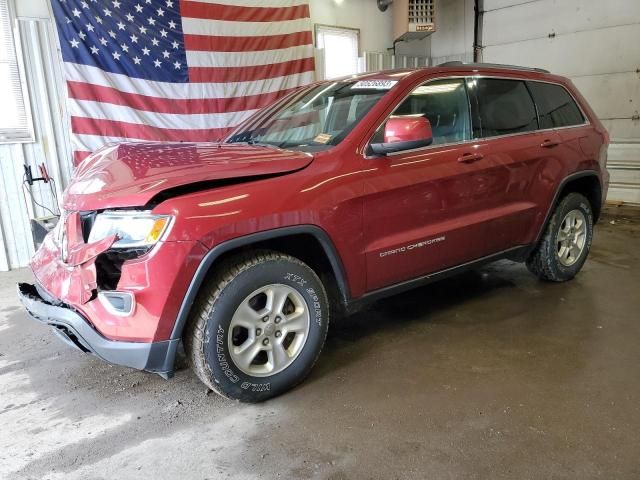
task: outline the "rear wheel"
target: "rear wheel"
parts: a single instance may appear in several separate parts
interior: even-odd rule
[[[220,267],[220,272],[203,289],[195,306],[184,341],[188,356],[198,377],[213,390],[224,396],[246,402],[258,402],[285,392],[304,379],[313,366],[322,348],[328,328],[329,312],[327,296],[320,280],[312,269],[294,257],[274,252],[260,252],[232,259]]]
[[[583,195],[576,193],[570,193],[559,202],[547,226],[544,234],[536,248],[527,261],[527,268],[541,279],[559,282],[572,279],[581,269],[589,253],[593,235],[593,215],[590,203]]]

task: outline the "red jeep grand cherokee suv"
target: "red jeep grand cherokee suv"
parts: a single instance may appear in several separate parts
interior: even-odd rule
[[[390,71],[319,83],[299,89],[251,117],[220,143],[126,143],[104,147],[81,163],[63,198],[64,216],[31,261],[36,285],[19,284],[19,296],[31,316],[47,324],[68,343],[112,363],[155,372],[167,378],[173,374],[175,354],[181,341],[199,379],[219,394],[244,401],[261,401],[290,389],[308,374],[322,349],[332,311],[348,311],[358,305],[495,259],[523,260],[537,277],[554,281],[570,280],[585,263],[608,184],[606,161],[608,134],[570,80],[539,70],[505,66],[450,64],[434,68]]]

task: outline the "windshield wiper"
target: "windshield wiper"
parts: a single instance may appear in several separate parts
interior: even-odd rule
[[[278,146],[272,143],[260,142],[258,141],[254,138],[249,138],[245,140],[231,140],[225,143],[243,143],[247,145],[254,145],[258,147],[265,147],[278,148]]]
[[[270,143],[266,143],[260,142],[254,139],[247,139],[249,140],[235,141],[230,141],[226,143],[235,144],[244,144],[253,146],[257,146],[273,148],[279,148],[278,146]]]
[[[260,142],[254,139],[250,139],[247,143],[250,145],[260,146],[267,147],[277,148],[277,145],[276,145],[269,143]]]

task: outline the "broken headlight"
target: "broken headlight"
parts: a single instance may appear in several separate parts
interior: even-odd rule
[[[171,225],[171,217],[166,215],[155,215],[148,211],[105,211],[97,215],[89,235],[88,243],[96,242],[115,234],[118,238],[111,248],[149,248],[159,241]]]

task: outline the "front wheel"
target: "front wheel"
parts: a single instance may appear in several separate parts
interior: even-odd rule
[[[589,252],[593,236],[593,215],[590,203],[583,195],[576,193],[570,193],[559,202],[547,226],[543,236],[527,261],[527,266],[532,273],[545,280],[560,282],[572,279],[580,270],[584,264]]]
[[[329,314],[328,300],[323,284],[312,269],[294,257],[275,252],[259,252],[232,259],[221,266],[218,274],[204,287],[194,308],[184,340],[186,350],[197,376],[211,389],[224,396],[246,402],[259,402],[289,390],[305,378],[313,366],[322,348],[328,330]]]

